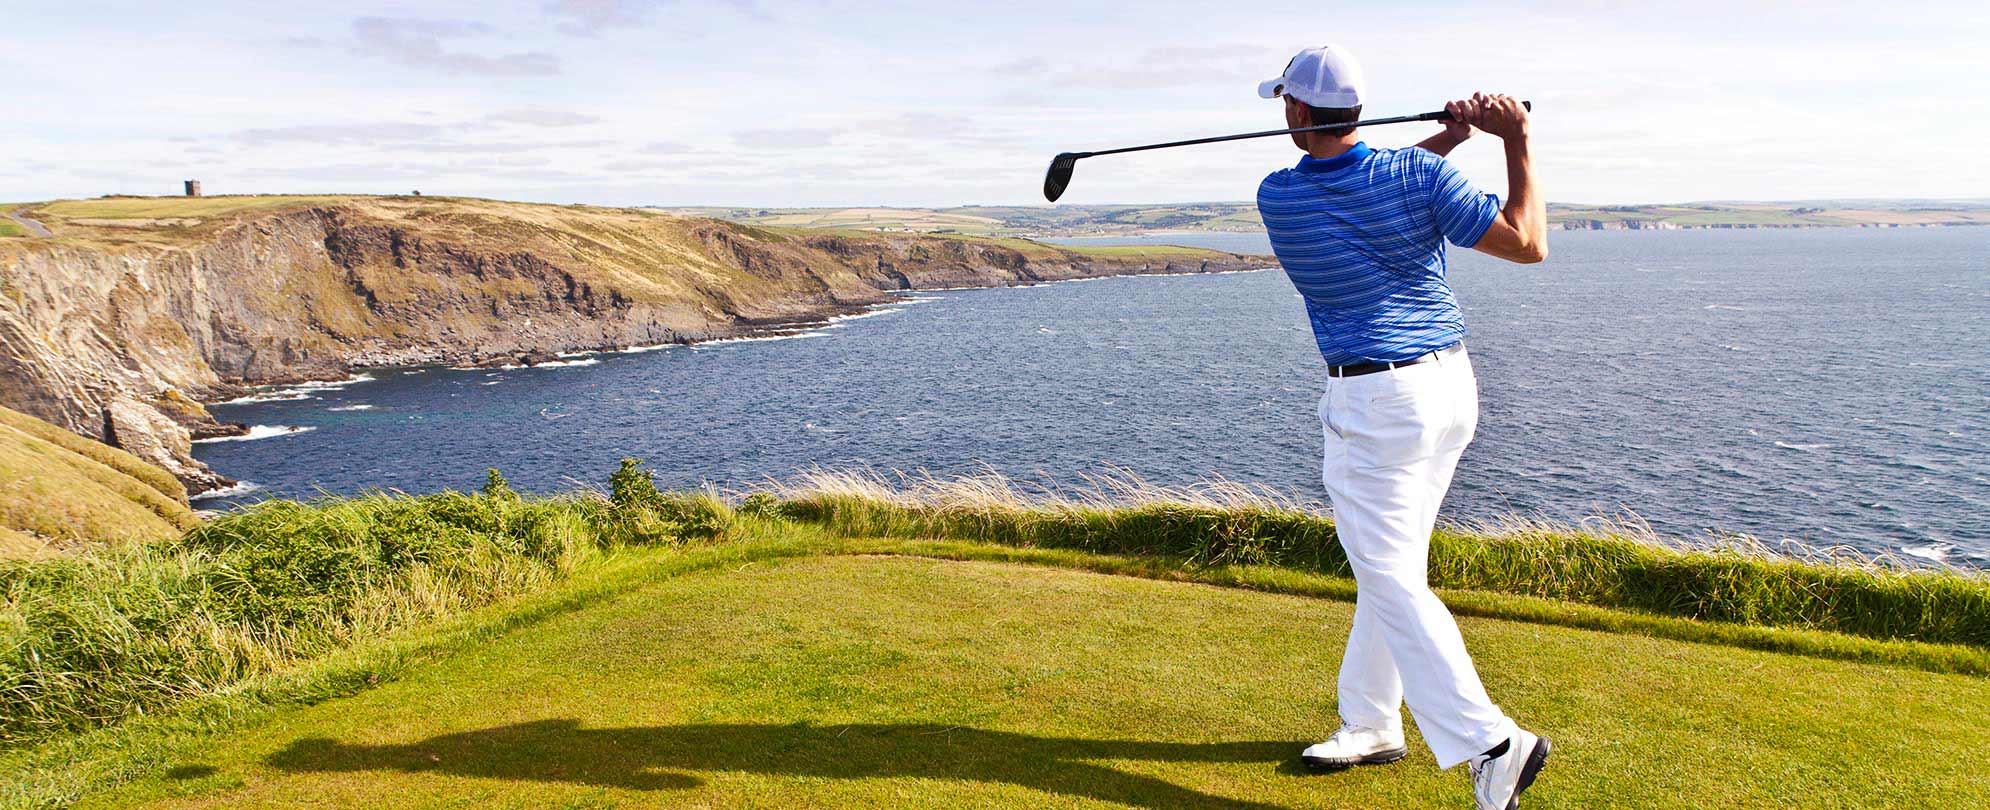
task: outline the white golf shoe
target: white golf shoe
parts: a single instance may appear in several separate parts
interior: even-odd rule
[[[1549,740],[1514,726],[1508,739],[1469,761],[1478,810],[1517,810],[1520,796],[1533,782],[1545,764],[1551,748]]]
[[[1401,727],[1391,730],[1368,728],[1351,724],[1345,724],[1325,741],[1306,748],[1301,755],[1302,762],[1311,767],[1334,769],[1365,765],[1385,764],[1403,759],[1408,753]]]

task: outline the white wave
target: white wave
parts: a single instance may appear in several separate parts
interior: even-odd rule
[[[578,359],[555,360],[530,364],[518,363],[484,367],[452,367],[453,370],[470,371],[513,371],[517,370],[572,367],[596,365],[602,362],[598,356],[582,356]],[[558,355],[563,358],[570,355]]]
[[[596,365],[601,362],[599,357],[588,356],[580,359],[558,360],[534,364],[528,367],[536,369],[551,368],[576,367]]]
[[[1744,307],[1719,304],[1710,304],[1703,307],[1704,309],[1711,310],[1740,311],[1746,311]]]
[[[363,411],[376,409],[374,405],[361,403],[357,404],[340,406],[328,407],[327,411],[337,411],[341,412],[352,411]]]
[[[561,358],[570,359],[589,357],[601,353],[593,350],[566,352],[556,355]]]
[[[283,389],[260,393],[253,393],[218,403],[222,405],[249,404],[284,401],[295,401],[313,398],[308,392]]]
[[[190,501],[239,496],[262,489],[261,485],[248,481],[239,481],[235,484],[230,486],[207,491],[189,497]]]
[[[945,296],[926,296],[902,294],[896,298],[895,303],[909,304],[930,302],[944,300]]]
[[[368,374],[362,373],[340,380],[318,381],[308,381],[294,384],[253,388],[249,394],[220,403],[224,405],[235,404],[247,404],[282,401],[294,401],[311,399],[313,392],[341,389],[358,383],[374,381],[376,379]]]
[[[311,381],[295,384],[291,388],[302,390],[332,390],[341,389],[356,384],[376,380],[371,374],[361,373],[341,380],[321,381]]]
[[[1955,547],[1949,544],[1939,543],[1931,543],[1920,546],[1902,546],[1901,551],[1908,555],[1936,562],[1945,562]]]
[[[480,385],[484,386],[488,386],[500,384],[503,380],[491,380],[478,383]]]
[[[614,350],[614,353],[625,354],[643,353],[656,351],[666,349],[681,344],[671,343],[659,343],[652,344],[632,346]]]
[[[692,348],[697,349],[722,344],[778,341],[783,340],[831,336],[829,332],[817,330],[802,332],[795,332],[767,335],[718,339],[697,344],[693,344]]]
[[[1802,444],[1796,443],[1787,443],[1779,440],[1772,442],[1777,446],[1786,449],[1805,451],[1813,451],[1832,447],[1832,445],[1825,443]]]
[[[1064,279],[1045,280],[1011,286],[1010,289],[1026,289],[1046,287],[1055,285],[1105,281],[1118,279],[1137,278],[1137,275],[1079,277]],[[1180,275],[1178,274],[1140,274],[1149,276]]]
[[[876,308],[856,313],[833,316],[827,320],[828,324],[834,325],[842,322],[896,313],[904,311],[902,307],[888,307],[886,308]]]
[[[313,426],[294,427],[290,426],[257,425],[252,427],[245,433],[240,435],[212,437],[194,440],[194,443],[213,443],[257,440],[289,435],[315,430]]]

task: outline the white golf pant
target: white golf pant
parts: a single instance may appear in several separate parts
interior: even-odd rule
[[[1453,617],[1427,584],[1427,560],[1431,530],[1461,454],[1474,435],[1478,411],[1476,380],[1467,353],[1462,350],[1411,366],[1363,375],[1329,379],[1319,410],[1325,429],[1323,479],[1334,513],[1338,536],[1358,584],[1356,609],[1339,677],[1339,711],[1344,722],[1372,728],[1399,729],[1401,704],[1406,703],[1440,766],[1447,769],[1496,745],[1507,733],[1509,722],[1483,689]]]

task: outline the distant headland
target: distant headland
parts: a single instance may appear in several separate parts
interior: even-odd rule
[[[1256,231],[1262,228],[1255,205],[1244,201],[1145,205],[963,206],[943,208],[794,208],[698,207],[665,209],[678,213],[729,220],[751,225],[1034,237],[1110,236],[1173,231]],[[1551,225],[1568,230],[1644,230],[1869,227],[1883,228],[1990,225],[1990,200],[1821,200],[1774,202],[1696,202],[1672,204],[1603,205],[1549,204]]]

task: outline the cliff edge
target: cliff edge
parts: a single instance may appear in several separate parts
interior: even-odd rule
[[[191,456],[191,438],[222,430],[199,403],[235,396],[243,386],[345,377],[356,367],[426,363],[472,363],[594,349],[721,338],[773,324],[822,318],[885,300],[892,290],[1004,285],[1123,274],[1196,272],[1264,266],[1269,259],[1187,248],[1073,248],[1002,238],[766,228],[650,210],[528,204],[455,197],[315,197],[104,198],[29,205],[20,212],[47,226],[54,236],[0,238],[0,404],[111,445],[171,471],[195,494],[227,483]]]

